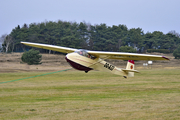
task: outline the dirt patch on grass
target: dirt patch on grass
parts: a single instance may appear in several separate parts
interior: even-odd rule
[[[0,72],[10,72],[27,71],[56,71],[65,69],[70,68],[70,67],[66,61],[64,60],[65,56],[63,55],[44,54],[42,54],[42,64],[38,65],[27,65],[26,63],[22,63],[21,59],[22,53],[14,53],[10,54],[0,54]]]

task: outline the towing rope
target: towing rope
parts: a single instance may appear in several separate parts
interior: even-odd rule
[[[38,77],[48,75],[60,72],[71,70],[72,68],[63,70],[60,71],[52,72],[44,74],[33,76],[19,79],[9,81],[1,82],[0,83],[1,84],[12,82],[18,81],[22,80],[27,79]]]

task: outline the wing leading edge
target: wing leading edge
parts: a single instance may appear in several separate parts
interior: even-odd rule
[[[42,44],[38,43],[24,42],[20,42],[23,44],[34,47],[45,49],[51,50],[64,53],[70,53],[76,51],[77,49],[70,48],[58,46],[52,45]]]

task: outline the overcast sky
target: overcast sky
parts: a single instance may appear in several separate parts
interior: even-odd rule
[[[59,20],[77,22],[81,22],[85,21],[92,24],[92,25],[97,24],[106,23],[107,26],[117,25],[122,24],[127,25],[128,29],[141,27],[145,34],[146,32],[161,31],[165,34],[172,30],[174,30],[180,34],[180,0],[0,0],[0,35],[5,34],[9,34],[13,28],[17,27],[18,25],[22,26],[25,22],[27,24],[34,23],[38,23],[46,21],[57,21]]]

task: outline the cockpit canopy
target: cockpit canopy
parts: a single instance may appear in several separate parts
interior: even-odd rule
[[[86,50],[80,49],[74,52],[78,53],[80,55],[87,57],[91,59],[95,59],[96,57],[92,55],[89,54]]]

